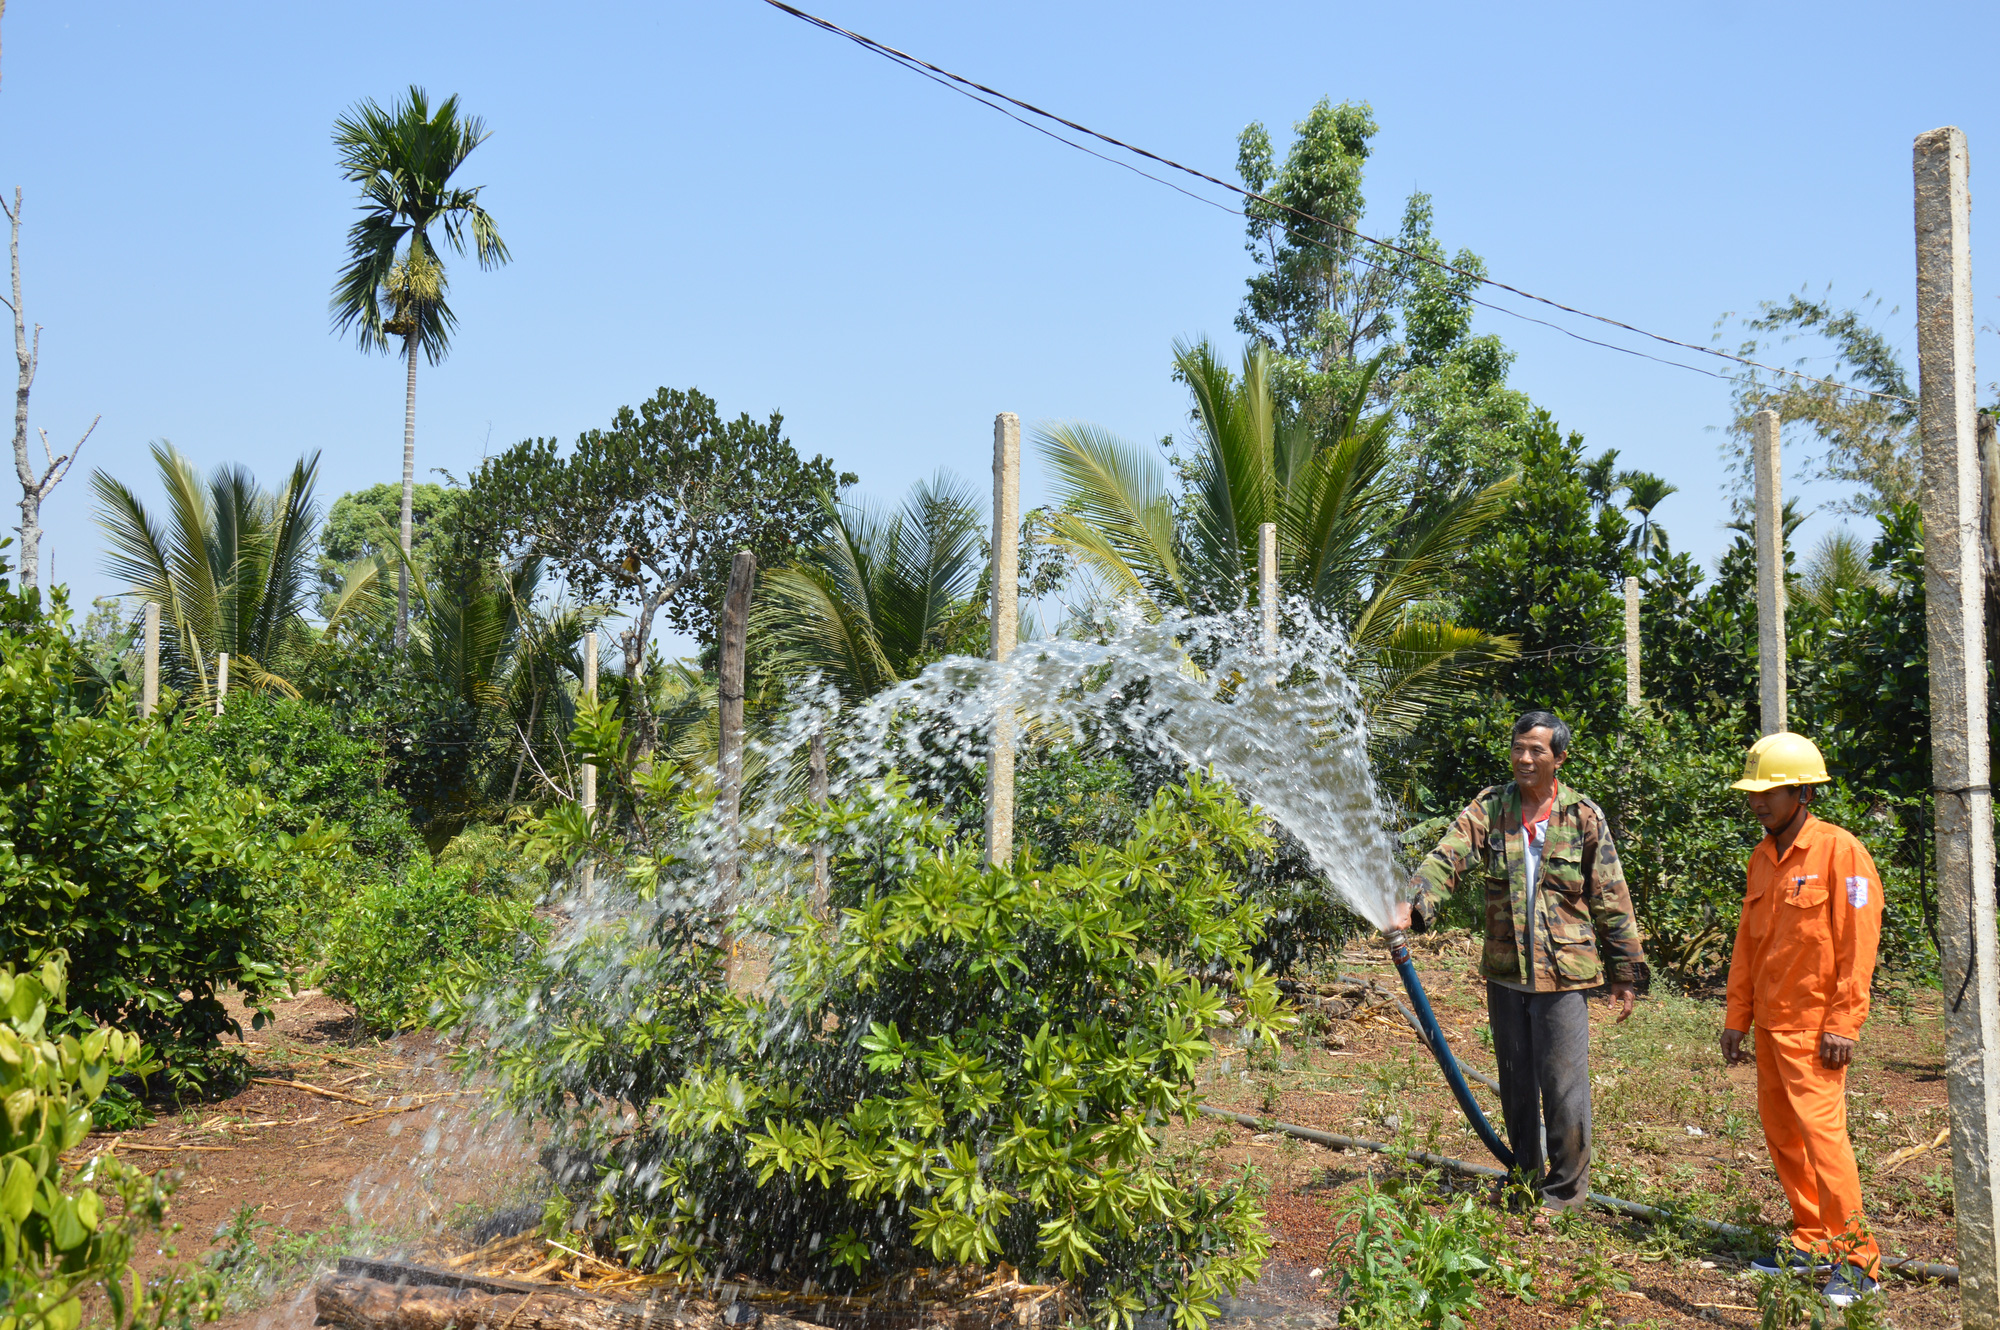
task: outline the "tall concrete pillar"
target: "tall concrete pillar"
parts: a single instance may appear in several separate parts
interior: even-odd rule
[[[582,690],[585,701],[594,703],[597,696],[598,650],[598,637],[595,631],[585,633],[582,666]],[[594,817],[597,804],[597,769],[595,764],[584,763],[580,773],[580,804],[586,825],[594,828]],[[594,883],[594,858],[586,856],[580,872],[581,885],[587,891]],[[525,736],[524,743],[531,741],[531,736]]]
[[[1019,417],[1013,412],[997,414],[994,425],[991,644],[991,659],[1005,661],[1016,647],[1018,626],[1020,442]],[[1012,861],[1015,794],[1014,715],[1003,694],[994,716],[987,782],[987,862],[1002,865]]]
[[[1976,444],[1973,295],[1969,254],[1968,152],[1963,132],[1949,126],[1917,136],[1914,146],[1918,334],[1931,722],[1941,965],[1946,1008],[1946,1077],[1951,1119],[1962,1324],[1969,1330],[2000,1330],[2000,1276],[1995,1257],[1996,1228],[2000,1228],[2000,1191],[1988,1152],[2000,1126],[2000,972],[1997,966],[1981,525],[1982,483]]]
[[[1766,735],[1787,730],[1786,591],[1778,413],[1764,409],[1753,416],[1760,683],[1760,732]]]
[[[223,714],[226,694],[228,690],[229,674],[229,653],[222,652],[218,654],[218,661],[214,699],[214,713],[219,716]]]
[[[1258,529],[1258,601],[1260,610],[1262,644],[1267,653],[1275,651],[1279,629],[1277,539],[1275,523],[1262,523]]]
[[[1641,680],[1640,607],[1639,580],[1635,575],[1624,578],[1626,705],[1637,708],[1642,703]]]
[[[149,718],[157,710],[159,686],[160,606],[153,602],[147,602],[144,611],[143,665],[140,713],[142,718]]]

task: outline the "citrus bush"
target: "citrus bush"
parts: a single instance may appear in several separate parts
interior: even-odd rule
[[[1253,1194],[1242,1182],[1214,1183],[1159,1150],[1158,1127],[1195,1111],[1197,1074],[1225,1017],[1218,980],[1241,1002],[1231,1040],[1272,1045],[1288,1021],[1270,974],[1250,960],[1266,911],[1240,889],[1248,862],[1269,847],[1258,817],[1227,789],[1196,776],[1158,793],[1119,846],[1080,845],[1073,863],[987,867],[979,845],[894,783],[823,810],[795,809],[795,841],[836,846],[831,921],[812,915],[802,890],[760,922],[781,937],[768,983],[743,993],[725,983],[720,921],[702,909],[704,865],[648,860],[633,908],[555,949],[536,981],[460,1009],[459,1020],[486,1027],[473,1063],[496,1071],[510,1106],[551,1127],[553,1164],[570,1189],[574,1222],[643,1267],[714,1276],[744,1271],[845,1288],[922,1265],[1008,1261],[1031,1276],[1069,1279],[1107,1325],[1171,1303],[1184,1326],[1203,1325],[1219,1296],[1255,1275],[1270,1244]]]
[[[286,953],[271,913],[289,896],[324,899],[350,852],[344,835],[313,823],[290,835],[265,825],[266,804],[255,792],[233,785],[206,744],[185,725],[137,718],[128,689],[79,691],[77,649],[63,628],[67,614],[60,590],[46,613],[38,596],[0,587],[0,961],[23,965],[61,948],[69,957],[67,1029],[110,1023],[138,1035],[165,1057],[169,1074],[186,1089],[213,1074],[213,1052],[223,1034],[240,1031],[217,994],[231,986],[255,1009],[282,984]]]
[[[434,866],[426,854],[413,857],[401,878],[367,883],[335,911],[326,928],[323,958],[314,978],[331,995],[351,1005],[368,1029],[386,1033],[412,1028],[427,1019],[445,974],[466,965],[484,971],[537,944],[543,931],[528,902],[516,895],[484,893],[482,874],[469,865]]]
[[[156,1240],[164,1229],[170,1183],[101,1153],[74,1171],[63,1167],[62,1154],[80,1144],[92,1127],[92,1109],[114,1073],[143,1071],[148,1063],[140,1039],[107,1026],[54,1037],[49,1021],[64,1009],[66,966],[58,955],[28,973],[0,964],[0,1330],[74,1330],[81,1322],[85,1294],[100,1290],[116,1326],[183,1324],[216,1319],[206,1295],[211,1284],[187,1267],[164,1270],[143,1283],[130,1274],[130,1261],[142,1237]]]

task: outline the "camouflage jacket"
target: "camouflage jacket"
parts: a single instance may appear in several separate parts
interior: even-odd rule
[[[1530,933],[1526,928],[1528,905],[1520,797],[1514,782],[1486,789],[1461,813],[1415,873],[1411,883],[1413,909],[1427,920],[1433,917],[1439,898],[1465,882],[1483,891],[1486,933],[1480,973],[1542,992],[1587,988],[1605,981],[1630,982],[1644,957],[1638,926],[1605,815],[1593,801],[1560,784],[1545,836]]]

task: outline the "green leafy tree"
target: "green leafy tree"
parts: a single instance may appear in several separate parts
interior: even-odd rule
[[[452,178],[489,134],[479,116],[460,116],[457,96],[447,97],[433,109],[424,90],[413,85],[402,99],[386,109],[372,100],[361,101],[335,121],[333,137],[344,179],[360,186],[362,215],[349,230],[348,261],[336,280],[331,306],[336,331],[354,333],[363,351],[387,351],[400,336],[407,370],[399,543],[405,561],[413,552],[416,372],[420,349],[434,367],[446,357],[457,318],[447,303],[448,277],[430,228],[437,226],[447,244],[462,256],[469,242],[483,270],[506,263],[510,256],[493,220],[479,200],[481,188],[452,184]],[[409,602],[407,569],[398,569],[397,649],[407,641]]]
[[[1254,122],[1239,135],[1238,172],[1246,188],[1271,202],[1253,201],[1246,207],[1249,250],[1256,264],[1235,327],[1273,349],[1278,395],[1289,415],[1338,420],[1341,406],[1361,390],[1396,409],[1401,447],[1397,463],[1409,472],[1419,504],[1498,478],[1512,469],[1528,407],[1525,396],[1505,386],[1513,356],[1495,336],[1472,333],[1472,300],[1484,262],[1467,249],[1449,257],[1434,236],[1431,197],[1418,191],[1408,198],[1394,242],[1403,254],[1358,239],[1365,210],[1362,179],[1377,123],[1367,104],[1321,101],[1294,128],[1295,136],[1280,163],[1267,128]],[[1371,363],[1386,355],[1385,375]]]
[[[1505,479],[1437,505],[1425,519],[1409,523],[1410,494],[1394,470],[1389,417],[1367,414],[1368,386],[1357,384],[1339,409],[1337,423],[1320,430],[1285,415],[1276,400],[1270,352],[1253,344],[1233,374],[1206,343],[1176,346],[1176,371],[1194,397],[1194,456],[1182,466],[1183,488],[1177,494],[1156,457],[1088,424],[1063,424],[1041,432],[1042,453],[1054,473],[1058,511],[1051,518],[1053,537],[1116,596],[1134,598],[1154,611],[1218,612],[1243,605],[1256,582],[1258,526],[1269,521],[1277,526],[1280,589],[1345,624],[1365,672],[1364,691],[1379,735],[1401,732],[1433,702],[1461,685],[1468,671],[1509,655],[1512,644],[1441,608],[1456,567],[1506,509],[1516,488]]]
[[[336,595],[343,585],[348,569],[358,561],[390,555],[399,548],[400,486],[384,483],[340,495],[328,510],[320,534],[320,578],[327,593]],[[432,561],[440,529],[453,510],[462,492],[434,483],[421,483],[412,487],[412,557],[421,576],[432,577],[437,572]]]
[[[710,637],[735,551],[749,548],[766,568],[789,560],[823,520],[822,496],[851,481],[822,456],[803,460],[783,434],[780,414],[758,424],[746,413],[725,423],[711,400],[699,392],[663,389],[636,410],[621,407],[609,430],[586,430],[566,455],[555,439],[532,438],[483,463],[471,481],[469,522],[486,531],[509,553],[541,555],[581,599],[627,607],[629,624],[619,635],[627,680],[641,680],[656,623],[661,622],[704,641]],[[647,689],[631,689],[631,713],[642,746],[650,748],[658,735]]]
[[[913,677],[941,655],[983,649],[986,631],[983,589],[988,571],[980,508],[972,488],[944,473],[916,485],[901,509],[890,511],[826,499],[822,529],[798,561],[765,574],[753,613],[753,625],[766,646],[768,667],[784,674],[820,673],[851,700],[861,700],[893,682]]]

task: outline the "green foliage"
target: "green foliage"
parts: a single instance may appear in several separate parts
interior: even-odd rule
[[[100,470],[92,476],[100,523],[110,540],[109,571],[127,582],[126,596],[161,605],[161,681],[200,704],[212,700],[219,653],[231,654],[231,688],[266,687],[297,691],[283,675],[310,649],[313,635],[305,620],[316,580],[312,552],[317,513],[314,497],[318,456],[299,459],[280,491],[265,491],[245,467],[220,466],[204,485],[190,461],[167,442],[157,442],[151,450],[165,497],[165,513],[152,511],[129,486]]]
[[[854,478],[837,474],[825,457],[803,460],[783,434],[780,414],[759,425],[746,414],[724,423],[713,401],[699,392],[662,389],[637,409],[620,407],[609,430],[585,431],[566,456],[554,439],[530,439],[483,463],[473,477],[464,521],[501,549],[543,556],[579,598],[629,605],[630,627],[620,633],[627,678],[640,676],[656,618],[699,639],[710,639],[734,552],[749,548],[767,569],[789,560],[824,517],[820,499]],[[630,712],[646,747],[655,741],[655,722],[644,690],[633,691]]]
[[[276,1291],[314,1273],[352,1246],[356,1232],[346,1225],[334,1225],[305,1235],[257,1218],[258,1208],[247,1204],[238,1208],[227,1223],[217,1228],[214,1248],[205,1262],[218,1282],[217,1300],[230,1311],[243,1311],[264,1302]]]
[[[424,1023],[448,976],[466,970],[504,978],[510,966],[538,947],[547,930],[534,916],[530,903],[516,895],[485,892],[476,869],[462,863],[434,867],[425,856],[416,856],[401,877],[367,884],[336,910],[328,924],[324,956],[314,978],[331,995],[353,1006],[365,1027],[388,1034]]]
[[[142,1281],[129,1267],[139,1245],[168,1233],[165,1218],[173,1183],[165,1172],[151,1175],[102,1153],[75,1170],[64,1168],[61,1155],[81,1144],[93,1125],[92,1111],[114,1073],[144,1073],[151,1063],[137,1036],[103,1025],[58,1036],[48,1027],[64,1006],[67,972],[59,954],[29,972],[0,964],[0,1330],[77,1330],[85,1296],[102,1295],[112,1326],[186,1326],[215,1319],[212,1282],[174,1265]]]
[[[232,695],[223,715],[195,714],[184,722],[218,758],[231,783],[257,791],[265,801],[265,825],[276,831],[297,837],[316,824],[344,828],[360,864],[375,872],[395,872],[419,846],[403,801],[384,785],[390,763],[379,746],[348,733],[326,704],[270,694]]]
[[[1032,846],[1039,863],[1072,862],[1086,846],[1119,844],[1127,839],[1141,810],[1136,779],[1131,765],[1110,754],[1089,754],[1072,745],[1033,747],[1016,772],[1016,835],[1023,845]]]
[[[1288,414],[1301,419],[1325,418],[1336,404],[1370,389],[1392,400],[1402,442],[1398,465],[1420,510],[1463,486],[1485,484],[1511,471],[1529,406],[1525,395],[1505,387],[1513,356],[1495,335],[1473,335],[1471,298],[1485,270],[1480,256],[1462,249],[1450,257],[1433,235],[1432,198],[1419,191],[1408,197],[1395,241],[1402,254],[1385,252],[1351,234],[1364,220],[1363,175],[1377,123],[1369,105],[1322,100],[1294,128],[1296,136],[1279,163],[1267,128],[1254,122],[1240,134],[1238,172],[1246,188],[1264,197],[1247,206],[1248,250],[1256,262],[1235,327],[1277,353],[1281,399]],[[1384,355],[1389,372],[1373,384],[1376,357]]]
[[[268,827],[266,803],[253,792],[233,786],[194,725],[135,719],[129,694],[116,690],[100,710],[86,710],[72,682],[77,672],[60,592],[50,615],[42,615],[37,597],[0,589],[0,961],[24,964],[62,948],[70,957],[70,1024],[108,1022],[130,1030],[166,1054],[170,1072],[183,1084],[202,1079],[201,1061],[224,1033],[238,1030],[217,994],[232,985],[254,1009],[281,983],[282,949],[267,912],[285,894],[319,894],[349,856],[344,837],[312,825],[293,835]]]
[[[798,562],[769,572],[762,580],[753,610],[753,627],[770,651],[770,667],[787,676],[817,672],[854,702],[915,674],[947,653],[983,653],[987,637],[983,591],[988,574],[976,493],[946,472],[916,485],[900,510],[891,512],[824,498],[823,526]]]
[[[749,1268],[839,1286],[919,1266],[1000,1260],[1077,1282],[1100,1323],[1129,1325],[1144,1308],[1170,1303],[1191,1329],[1214,1314],[1214,1298],[1253,1276],[1270,1242],[1246,1187],[1212,1183],[1161,1153],[1150,1124],[1193,1114],[1195,1074],[1222,1019],[1222,997],[1192,973],[1230,973],[1242,1007],[1232,1038],[1270,1044],[1287,1024],[1272,979],[1248,958],[1266,913],[1237,889],[1247,860],[1267,846],[1249,809],[1199,776],[1160,793],[1121,846],[1083,848],[1072,866],[987,868],[979,845],[890,785],[825,810],[797,809],[794,838],[835,845],[834,924],[787,904],[763,926],[785,930],[768,985],[746,995],[724,984],[716,920],[697,905],[709,867],[656,860],[632,878],[643,893],[634,910],[550,955],[545,973],[476,1014],[490,1029],[475,1060],[497,1071],[510,1106],[546,1123],[577,1207],[574,1223],[607,1235],[640,1267],[716,1273]]]
[[[1379,1191],[1371,1178],[1341,1215],[1343,1230],[1329,1262],[1340,1269],[1341,1324],[1364,1330],[1399,1330],[1418,1325],[1434,1330],[1462,1330],[1467,1314],[1480,1308],[1480,1282],[1498,1273],[1497,1250],[1505,1236],[1490,1210],[1469,1195],[1444,1203],[1436,1214],[1427,1203],[1439,1199],[1427,1180]]]
[[[400,548],[400,484],[382,483],[342,494],[331,504],[320,532],[319,574],[325,591],[338,592],[349,566],[361,560],[394,555]],[[412,486],[412,560],[424,578],[434,575],[439,534],[464,492],[426,481]]]

